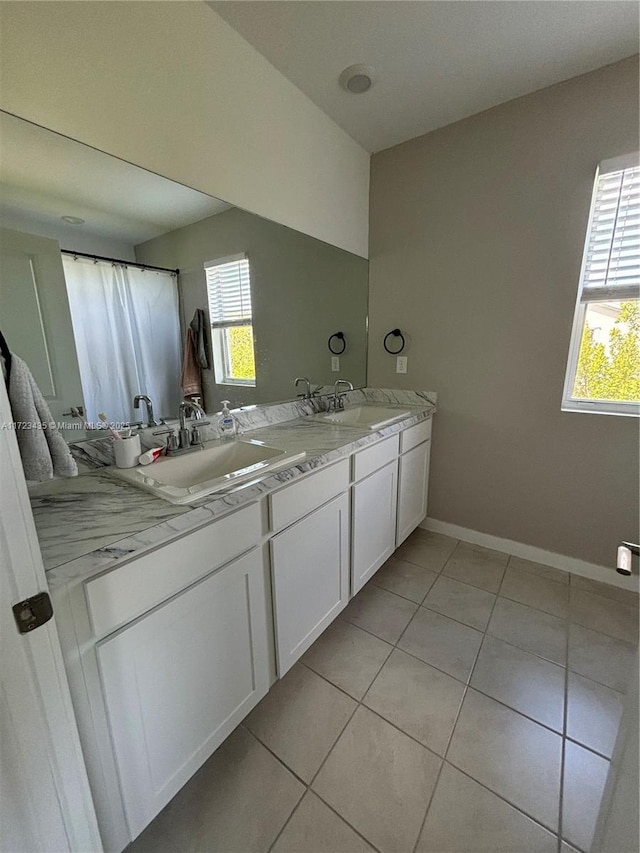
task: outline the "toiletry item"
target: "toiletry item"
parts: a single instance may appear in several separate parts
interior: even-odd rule
[[[161,448],[152,448],[141,454],[138,461],[140,465],[146,465],[150,464],[156,460],[163,452],[164,448],[160,447]]]
[[[122,437],[109,423],[106,414],[102,412],[98,416],[101,421],[105,424],[111,433],[114,439],[120,440]]]
[[[113,444],[116,466],[120,468],[127,468],[136,467],[141,453],[140,436],[137,434],[126,438],[119,437],[119,441],[114,439]]]
[[[237,431],[237,425],[235,417],[231,413],[229,409],[230,401],[222,401],[222,414],[218,421],[218,426],[221,439],[230,439],[234,438]]]

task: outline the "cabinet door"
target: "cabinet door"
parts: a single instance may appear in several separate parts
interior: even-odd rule
[[[281,678],[341,611],[348,601],[349,573],[349,498],[344,493],[271,539],[272,571],[278,673]]]
[[[397,459],[395,461],[353,486],[352,493],[353,504],[352,511],[352,595],[356,594],[369,579],[382,565],[395,549],[397,493]]]
[[[399,468],[399,479],[396,546],[399,546],[427,515],[427,499],[430,450],[431,441],[426,441],[400,457]]]
[[[111,731],[131,838],[135,838],[266,693],[269,685],[264,568],[259,548],[221,569],[99,645],[97,651]]]

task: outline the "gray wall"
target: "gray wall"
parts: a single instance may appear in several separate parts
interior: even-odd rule
[[[619,540],[638,536],[639,442],[638,419],[559,411],[594,173],[598,161],[638,150],[638,57],[632,58],[500,106],[373,156],[371,192],[369,385],[438,390],[440,409],[434,421],[429,513],[430,517],[604,565],[612,565]],[[381,336],[396,324],[409,334],[407,376],[395,375],[393,358],[382,351]]]
[[[368,262],[362,258],[291,229],[238,209],[232,209],[136,246],[136,256],[139,261],[153,265],[179,268],[183,315],[189,323],[197,307],[207,310],[207,296],[203,262],[246,251],[251,267],[257,383],[256,388],[216,385],[213,370],[203,371],[205,402],[208,411],[219,411],[221,400],[228,399],[235,405],[269,402],[292,398],[297,393],[292,383],[296,376],[307,376],[315,384],[331,384],[339,377],[350,379],[357,387],[366,384],[366,329],[368,282]],[[329,335],[338,330],[345,332],[348,347],[341,357],[340,373],[332,373],[327,341]]]

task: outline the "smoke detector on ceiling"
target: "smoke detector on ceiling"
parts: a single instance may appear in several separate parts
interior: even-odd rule
[[[342,88],[347,92],[351,94],[362,94],[370,90],[375,81],[375,76],[373,67],[365,64],[354,64],[344,69],[340,75],[339,82]]]

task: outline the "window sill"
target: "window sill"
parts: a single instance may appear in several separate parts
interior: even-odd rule
[[[605,404],[595,401],[565,401],[561,407],[561,411],[567,413],[585,413],[602,415],[634,417],[640,417],[640,404]]]

